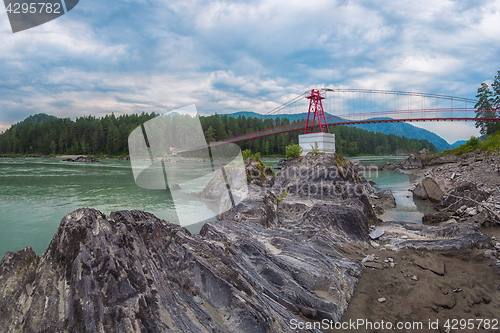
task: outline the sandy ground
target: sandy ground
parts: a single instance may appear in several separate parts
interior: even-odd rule
[[[341,321],[345,323],[365,319],[365,325],[361,325],[355,329],[336,329],[327,332],[500,332],[500,266],[497,259],[492,256],[484,249],[468,249],[456,251],[418,251],[410,249],[398,251],[384,251],[371,247],[365,254],[373,254],[379,259],[363,269],[362,275],[348,309]],[[408,171],[419,174],[426,173],[437,179],[439,183],[444,185],[446,191],[465,181],[472,181],[491,194],[490,201],[494,204],[500,203],[500,173],[494,171],[500,164],[500,157],[496,155],[486,157],[484,161],[472,161],[466,166],[453,164]],[[493,238],[493,243],[500,241],[500,226],[481,228],[483,232]],[[381,320],[394,324],[392,330],[387,327],[377,329],[376,322],[381,326]],[[398,329],[395,324],[399,322],[414,327]],[[371,328],[366,326],[366,320],[374,324]]]
[[[349,332],[500,332],[500,322],[497,330],[478,329],[479,319],[500,319],[500,267],[493,265],[497,260],[484,256],[485,250],[433,251],[402,250],[398,252],[372,249],[367,254],[376,254],[381,264],[379,268],[365,268],[356,290],[342,321],[362,319],[373,322],[388,321],[396,325],[397,322],[421,322],[423,327],[415,329],[399,329],[389,330],[377,329],[339,330]],[[444,327],[448,319],[452,325],[452,319],[473,319],[475,328],[470,330],[457,328],[449,331]],[[433,323],[438,322],[438,329],[429,328],[429,321]],[[500,228],[496,228],[495,233],[499,233]]]

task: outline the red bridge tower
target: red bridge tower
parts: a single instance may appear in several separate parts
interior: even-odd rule
[[[314,129],[315,119],[318,118],[319,127],[321,132],[330,133],[328,128],[324,111],[322,103],[322,99],[325,99],[325,97],[321,95],[320,91],[316,89],[312,89],[310,95],[305,98],[310,100],[308,115],[306,122],[305,133],[303,134],[308,134],[310,127],[310,133],[312,133]],[[312,121],[311,126],[309,126],[309,120],[313,112],[314,115]]]

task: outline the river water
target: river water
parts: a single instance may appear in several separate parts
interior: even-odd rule
[[[150,212],[161,218],[174,223],[178,222],[172,198],[169,191],[141,189],[135,183],[129,161],[115,160],[104,160],[100,163],[73,163],[51,158],[0,158],[0,258],[8,251],[17,251],[30,245],[38,255],[44,252],[57,229],[63,216],[81,207],[92,207],[108,215],[111,211],[136,209]],[[417,180],[417,176],[394,171],[380,171],[364,176],[374,180],[379,188],[392,190],[399,207],[388,211],[381,217],[385,220],[398,220],[421,223],[422,212],[428,208],[416,207],[407,188]],[[201,204],[197,198],[182,190],[177,195],[183,196],[181,202],[183,208],[192,211],[193,218],[206,221],[215,220],[214,208]],[[389,160],[396,162],[403,158],[383,157],[356,157],[363,162],[381,164]],[[190,163],[172,163],[168,169],[182,169],[184,175],[190,167]],[[189,191],[193,192],[202,191],[203,183],[198,184],[191,182]],[[203,222],[186,227],[193,232],[198,232]],[[265,163],[275,165],[279,159],[262,159]]]
[[[99,163],[72,163],[53,158],[0,158],[0,258],[8,251],[17,251],[30,245],[38,255],[44,252],[57,229],[63,217],[77,208],[90,207],[99,210],[107,215],[112,211],[137,209],[150,212],[161,218],[174,223],[178,222],[170,192],[165,190],[149,190],[138,187],[134,182],[130,161],[116,160],[104,160]],[[182,200],[177,201],[176,205],[180,204],[191,210],[193,218],[201,220],[215,220],[213,209],[204,205],[195,197],[181,191],[178,195],[183,196]],[[183,169],[179,174],[185,174],[190,167],[190,163],[172,163],[168,169]],[[197,192],[202,190],[204,186],[190,183],[190,191]],[[196,232],[202,223],[186,227]]]
[[[411,185],[420,181],[423,177],[415,172],[407,171],[399,171],[379,170],[381,171],[363,172],[364,177],[372,180],[376,183],[375,187],[380,190],[391,190],[396,201],[396,208],[392,209],[387,209],[383,215],[378,217],[385,221],[402,221],[416,223],[422,223],[422,218],[424,214],[430,213],[436,211],[432,204],[427,201],[419,200],[414,200],[412,193],[408,190]],[[387,162],[391,162],[397,164],[408,156],[368,156],[366,157],[353,157],[347,159],[354,160],[358,160],[366,164],[374,164],[381,165]]]

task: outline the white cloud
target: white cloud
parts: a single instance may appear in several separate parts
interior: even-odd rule
[[[12,34],[0,34],[0,43],[2,46],[2,51],[0,54],[0,59],[4,58],[10,60],[21,59],[27,62],[33,62],[37,60],[55,60],[65,58],[73,60],[74,57],[81,59],[91,56],[97,61],[106,58],[112,58],[124,53],[125,49],[124,45],[110,45],[100,40],[89,26],[82,22],[66,21],[64,25],[57,20],[53,21],[35,28],[35,31],[26,30],[20,33]]]
[[[43,111],[57,115],[76,116],[93,113],[152,111],[162,112],[193,103],[203,112],[232,112],[243,109],[265,112],[316,86],[416,91],[473,97],[480,83],[496,75],[500,50],[500,1],[459,2],[445,0],[399,1],[336,1],[326,0],[298,1],[224,1],[204,2],[197,0],[161,2],[142,2],[126,1],[109,8],[95,0],[87,0],[63,17],[31,30],[15,34],[2,31],[10,29],[6,16],[0,16],[0,67],[0,122],[12,121],[14,113],[19,115],[18,121],[28,113]],[[448,124],[434,129],[446,132]]]

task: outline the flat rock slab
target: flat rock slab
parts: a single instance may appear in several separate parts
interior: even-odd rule
[[[384,235],[385,231],[384,230],[380,228],[376,228],[376,229],[370,232],[369,237],[374,240],[377,239],[383,235]]]

